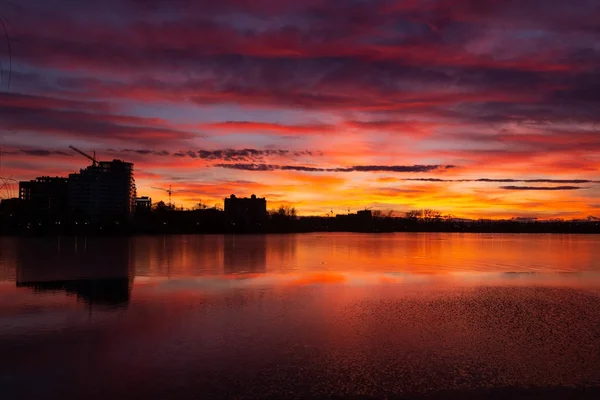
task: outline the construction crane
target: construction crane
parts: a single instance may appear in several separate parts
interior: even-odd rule
[[[15,197],[15,191],[19,196],[19,182],[11,177],[0,177],[0,199],[4,200],[5,199],[9,199]]]
[[[70,144],[69,148],[81,155],[87,158],[92,161],[92,165],[95,166],[96,166],[98,162],[97,163],[95,151],[94,150],[93,156],[91,156],[75,147],[71,145]]]
[[[171,199],[172,191],[171,186],[170,184],[169,189],[159,188],[155,187],[151,187],[152,189],[164,191],[168,193],[169,199],[169,208],[173,207],[172,206]]]

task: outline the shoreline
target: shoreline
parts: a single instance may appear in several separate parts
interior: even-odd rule
[[[143,232],[123,232],[125,231],[114,232],[30,232],[0,233],[0,238],[21,237],[45,237],[49,238],[64,237],[128,237],[161,236],[189,236],[204,235],[227,236],[256,236],[279,235],[316,234],[359,234],[380,235],[401,233],[408,234],[475,234],[482,235],[486,234],[503,235],[582,235],[587,236],[600,235],[600,231],[593,231],[589,232],[581,231],[523,231],[519,232],[515,231],[477,231],[473,230],[463,231],[449,231],[439,230],[385,231],[342,230],[316,231],[240,231],[236,232],[200,231],[195,232],[183,231]]]

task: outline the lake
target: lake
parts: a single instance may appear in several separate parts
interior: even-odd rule
[[[213,235],[116,238],[0,238],[0,398],[132,398],[387,398],[486,398],[491,395],[505,398],[598,398],[600,394],[600,235],[435,234],[431,233],[362,234],[322,233],[293,235],[231,236]]]

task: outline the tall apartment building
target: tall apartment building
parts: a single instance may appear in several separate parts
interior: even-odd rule
[[[135,208],[136,191],[133,164],[119,160],[101,161],[74,174],[69,175],[68,195],[69,207],[75,216],[87,218],[94,222],[125,219],[131,216]]]

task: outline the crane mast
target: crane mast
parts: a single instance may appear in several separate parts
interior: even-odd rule
[[[156,187],[151,187],[152,189],[164,191],[168,193],[169,199],[169,208],[173,207],[172,206],[171,198],[172,192],[171,186],[170,184],[169,189],[160,188]]]

